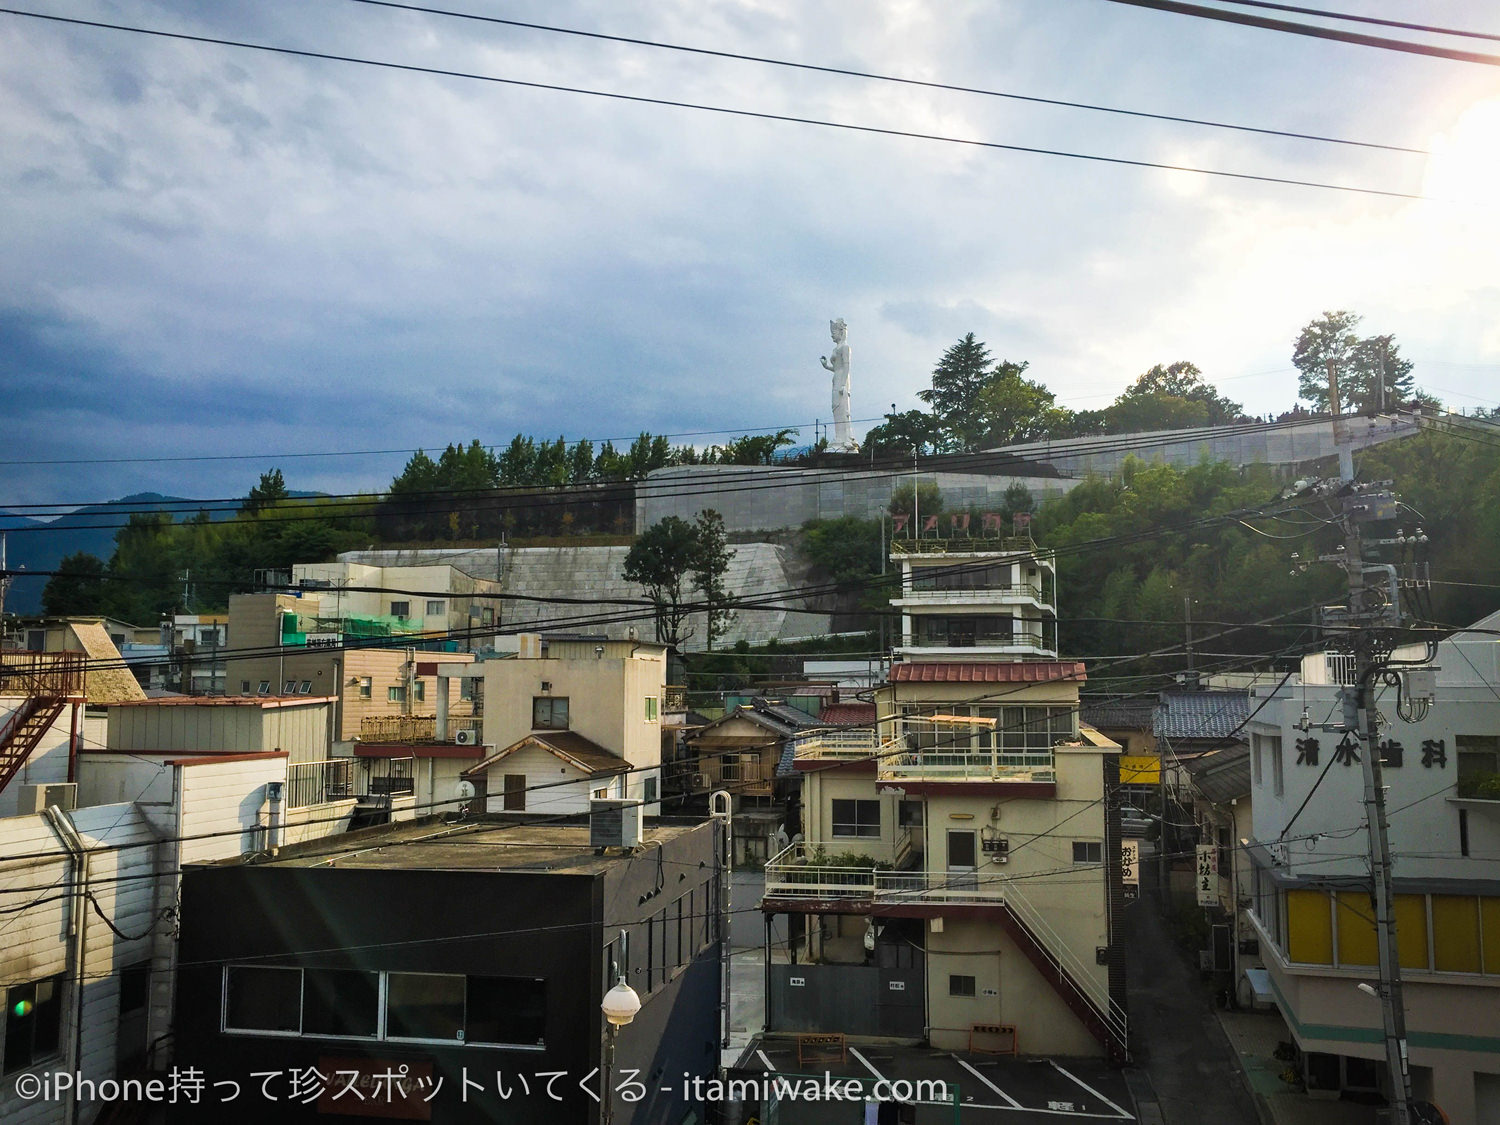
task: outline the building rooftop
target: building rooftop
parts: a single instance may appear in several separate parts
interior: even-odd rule
[[[1179,740],[1208,739],[1221,740],[1233,737],[1248,720],[1250,713],[1249,694],[1243,690],[1163,691],[1155,716],[1154,732],[1157,737]]]
[[[1096,728],[1148,730],[1153,729],[1154,717],[1158,702],[1157,698],[1128,697],[1122,698],[1095,700],[1084,699],[1081,704],[1081,720]]]
[[[197,706],[257,707],[268,708],[336,702],[336,697],[304,695],[284,696],[267,695],[243,696],[209,696],[167,695],[145,699],[115,702],[108,705],[122,707]]]
[[[891,670],[890,683],[1002,683],[1080,681],[1086,679],[1085,666],[1082,662],[1059,661],[922,662],[911,661],[895,664]]]
[[[587,825],[538,824],[515,820],[481,820],[449,825],[434,817],[419,821],[378,827],[282,848],[274,860],[261,856],[253,860],[256,865],[310,868],[321,867],[417,870],[479,870],[593,875],[631,856],[618,854],[595,855]],[[645,845],[662,844],[696,829],[701,821],[649,820],[643,833]],[[237,857],[205,866],[244,866],[252,857]]]

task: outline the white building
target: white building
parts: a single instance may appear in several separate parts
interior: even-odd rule
[[[1500,646],[1494,636],[1464,632],[1438,646],[1437,700],[1417,722],[1403,722],[1395,688],[1379,687],[1380,739],[1392,855],[1399,952],[1415,1096],[1435,1102],[1456,1125],[1500,1121],[1500,693]],[[1337,684],[1348,662],[1319,655],[1304,661],[1303,674],[1281,688],[1255,687],[1252,705],[1266,701],[1249,725],[1253,838],[1243,843],[1253,863],[1251,917],[1275,1002],[1302,1052],[1310,1089],[1376,1091],[1386,1082],[1380,1004],[1355,986],[1378,977],[1361,765],[1349,755],[1367,750],[1343,739]],[[1500,628],[1500,613],[1476,628]]]

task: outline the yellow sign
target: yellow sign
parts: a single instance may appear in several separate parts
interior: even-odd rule
[[[1120,785],[1157,785],[1159,781],[1159,757],[1154,755],[1144,756],[1123,756],[1119,758]]]

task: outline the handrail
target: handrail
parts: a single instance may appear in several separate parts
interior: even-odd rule
[[[12,651],[0,655],[0,694],[61,698],[84,693],[88,655],[82,652],[54,652]]]

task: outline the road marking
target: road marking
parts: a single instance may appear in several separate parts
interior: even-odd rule
[[[1086,1091],[1101,1100],[1124,1119],[1133,1120],[1133,1116],[1121,1107],[1093,1088],[1053,1060],[1049,1059],[1050,1066],[1071,1080]]]
[[[757,1049],[756,1053],[764,1065],[767,1071],[773,1074],[777,1071],[772,1062],[762,1049]]]
[[[848,1051],[878,1080],[884,1080],[885,1076],[878,1070],[855,1048],[851,1047]]]
[[[956,1056],[952,1056],[957,1063],[981,1081],[986,1086],[1008,1103],[1008,1108],[1020,1109],[1025,1108],[992,1082],[968,1062]],[[990,1108],[988,1107],[975,1107],[979,1108]]]

